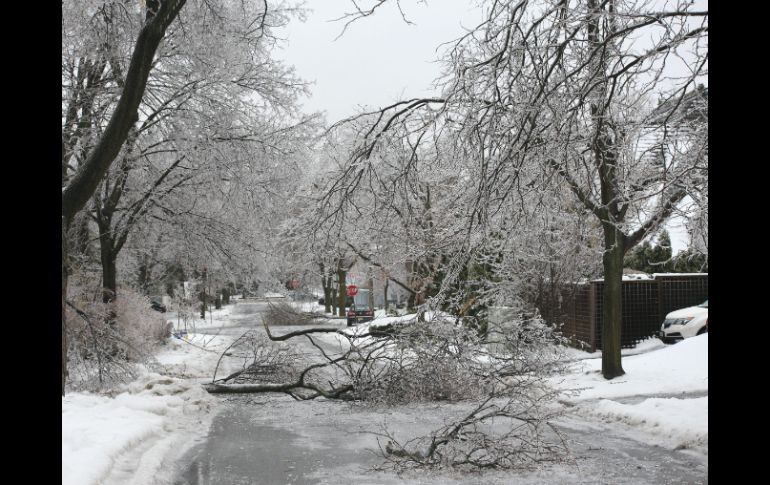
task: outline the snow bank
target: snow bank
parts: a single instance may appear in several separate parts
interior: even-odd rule
[[[586,407],[584,411],[602,418],[606,421],[619,421],[645,432],[656,436],[673,448],[681,449],[686,448],[693,448],[707,453],[708,443],[708,396],[697,398],[684,399],[674,398],[649,398],[637,404],[624,404],[609,400],[602,400],[590,407]]]
[[[143,443],[156,437],[165,437],[174,431],[174,420],[184,421],[186,417],[208,412],[212,398],[197,384],[153,373],[149,373],[123,388],[121,393],[113,398],[106,396],[84,393],[71,393],[62,399],[62,485],[80,485],[101,483],[107,475],[118,457]],[[157,460],[156,466],[160,466],[163,460]]]
[[[662,443],[673,448],[693,448],[708,455],[708,397],[701,394],[708,392],[708,333],[661,348],[652,340],[636,352],[648,350],[642,354],[624,356],[622,363],[626,375],[610,380],[605,380],[601,374],[601,357],[579,360],[573,367],[573,373],[555,382],[562,388],[571,391],[571,396],[568,400],[574,405],[573,411],[584,416],[598,417],[605,421],[621,422],[652,437],[652,441]]]
[[[184,378],[210,379],[215,366],[221,354],[233,341],[234,337],[198,334],[189,334],[178,338],[170,338],[166,349],[156,354],[155,359],[158,363],[156,370],[161,374]]]
[[[577,400],[629,396],[708,391],[708,334],[703,334],[657,350],[623,358],[622,364],[626,375],[607,381],[601,374],[601,358],[582,360],[573,367],[574,373],[566,378],[561,384],[564,389],[577,389]]]

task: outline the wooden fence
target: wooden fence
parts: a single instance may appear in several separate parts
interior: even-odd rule
[[[659,330],[666,314],[674,310],[700,304],[708,298],[708,273],[697,273],[693,274],[655,274],[653,279],[622,281],[623,299],[621,341],[622,347],[634,347],[638,342],[656,334]],[[597,280],[589,283],[573,285],[562,288],[558,311],[553,313],[553,323],[561,323],[564,335],[571,338],[574,345],[592,352],[601,348],[601,341],[603,290],[603,280]]]

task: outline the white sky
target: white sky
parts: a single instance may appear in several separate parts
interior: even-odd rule
[[[390,104],[402,96],[426,96],[435,93],[431,86],[441,72],[441,66],[434,61],[439,57],[436,49],[443,43],[453,40],[478,23],[481,13],[470,0],[432,0],[426,4],[413,0],[404,1],[402,7],[406,16],[415,25],[408,25],[403,21],[395,2],[385,4],[372,16],[357,21],[350,25],[344,35],[335,41],[343,29],[345,21],[331,21],[353,10],[351,0],[316,0],[307,3],[308,13],[306,23],[294,19],[288,27],[277,32],[280,37],[287,39],[284,49],[275,53],[276,57],[294,66],[301,78],[316,83],[311,87],[312,95],[305,103],[305,111],[327,111],[327,121],[334,122],[355,113],[358,106],[375,106]]]
[[[341,33],[345,24],[344,20],[333,21],[354,10],[352,0],[308,0],[306,22],[294,18],[287,27],[276,31],[277,35],[286,40],[283,48],[274,53],[276,57],[295,67],[300,77],[315,84],[311,86],[312,95],[304,102],[305,112],[325,111],[330,123],[354,114],[359,106],[376,107],[389,104],[402,97],[428,96],[437,92],[430,87],[441,73],[441,66],[435,61],[439,56],[437,50],[442,43],[450,42],[478,24],[482,13],[475,0],[402,0],[401,6],[407,18],[413,25],[406,24],[402,18],[395,1],[387,2],[371,16],[354,22],[340,38],[335,40]],[[694,10],[708,10],[708,0],[695,0]],[[373,4],[373,0],[359,0],[361,7]]]
[[[482,13],[474,0],[429,0],[425,3],[415,0],[401,1],[403,12],[412,25],[404,22],[395,1],[388,2],[378,9],[374,15],[359,20],[350,25],[340,38],[346,21],[337,19],[354,9],[352,0],[314,0],[306,2],[307,14],[305,23],[294,18],[286,28],[278,30],[275,34],[286,40],[282,48],[273,54],[295,68],[299,77],[312,83],[310,96],[302,101],[305,112],[324,111],[327,115],[327,122],[332,123],[356,113],[361,106],[374,108],[390,104],[400,99],[438,94],[432,83],[441,75],[441,65],[437,62],[440,46],[457,38],[480,23]],[[688,246],[689,237],[681,220],[673,220],[666,225],[671,237],[673,253],[677,254]],[[708,0],[696,0],[694,10],[708,10]],[[360,6],[371,5],[372,1],[362,0]]]

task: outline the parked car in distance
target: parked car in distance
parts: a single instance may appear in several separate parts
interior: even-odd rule
[[[666,343],[671,343],[708,332],[708,299],[700,305],[677,310],[669,313],[662,324],[659,336],[662,341]]]
[[[166,306],[162,304],[159,300],[154,299],[152,300],[151,301],[151,308],[159,312],[164,313],[167,311]]]
[[[360,323],[368,322],[374,320],[374,309],[370,304],[370,289],[359,289],[357,294],[353,298],[347,313],[347,326],[351,326]]]

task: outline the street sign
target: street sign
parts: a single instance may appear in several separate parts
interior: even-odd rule
[[[349,285],[347,286],[347,290],[346,292],[347,296],[355,296],[358,292],[358,287],[355,285]]]

